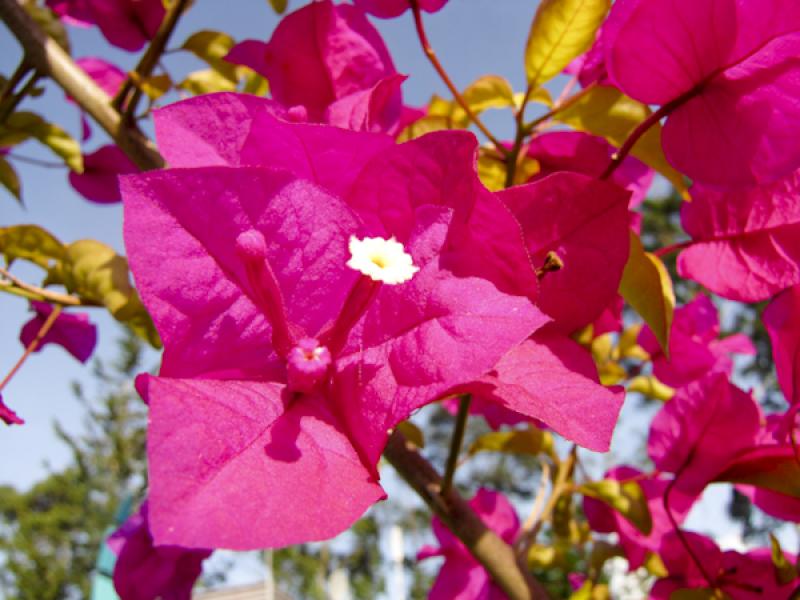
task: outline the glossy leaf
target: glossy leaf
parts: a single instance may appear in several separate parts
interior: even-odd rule
[[[236,87],[235,83],[216,70],[212,69],[205,69],[191,73],[177,86],[180,88],[190,92],[194,95],[201,95],[215,92],[230,91],[234,91]]]
[[[180,48],[190,51],[202,60],[209,64],[213,69],[232,81],[236,80],[235,66],[223,60],[235,43],[234,39],[226,33],[210,30],[201,30],[189,36]]]
[[[22,203],[21,198],[21,185],[17,174],[13,167],[4,157],[0,156],[0,184],[12,194],[18,202]]]
[[[645,251],[637,235],[631,231],[629,258],[624,270],[619,290],[627,302],[643,317],[654,333],[665,353],[668,353],[669,334],[673,316],[675,300],[671,279],[662,261],[654,255]]]
[[[651,111],[647,106],[628,97],[615,88],[606,86],[600,86],[592,89],[574,104],[556,114],[554,118],[577,129],[603,137],[614,146],[620,147],[634,128],[650,115]],[[633,147],[631,154],[666,177],[683,195],[686,191],[686,185],[682,175],[667,162],[662,149],[661,140],[661,126],[657,123],[647,131]]]
[[[577,489],[579,493],[604,502],[623,516],[643,534],[648,535],[652,529],[652,519],[645,494],[638,482],[634,481],[621,482],[614,479],[607,479],[601,481],[584,484]]]
[[[83,168],[82,156],[79,143],[60,127],[47,121],[35,113],[21,111],[10,115],[4,124],[0,128],[0,145],[11,145],[32,137],[36,139],[62,158],[69,168],[76,172],[81,172]]]
[[[130,280],[127,260],[115,252],[111,247],[94,240],[80,240],[67,246],[63,260],[51,270],[45,284],[63,284],[70,293],[76,294],[85,300],[98,303],[106,307],[115,319],[126,324],[138,335],[155,347],[160,347],[160,341],[151,320]]]
[[[27,260],[45,269],[51,268],[55,262],[63,259],[65,255],[65,246],[54,236],[46,230],[36,225],[18,225],[0,228],[0,250],[8,264],[17,259]]]
[[[610,7],[610,0],[544,0],[539,6],[530,31],[525,52],[525,64],[528,81],[535,85],[546,82],[559,73],[576,57],[587,50],[594,41],[596,32],[604,19]]]
[[[480,436],[469,448],[469,455],[484,451],[537,455],[542,452],[548,452],[552,450],[553,442],[552,435],[535,427],[530,427],[524,430],[518,430],[498,432],[491,432]]]

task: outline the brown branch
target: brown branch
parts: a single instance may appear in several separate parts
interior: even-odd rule
[[[51,78],[108,133],[115,142],[140,169],[148,170],[162,167],[165,162],[154,146],[141,132],[124,124],[119,114],[111,105],[110,99],[53,39],[49,37],[35,21],[31,18],[17,0],[0,0],[0,17],[22,46],[25,55],[24,60],[42,74]]]
[[[549,596],[546,590],[518,563],[512,548],[487,527],[467,503],[453,489],[446,495],[441,494],[441,477],[425,458],[421,456],[399,431],[395,431],[390,438],[383,455],[388,461],[428,505],[435,514],[464,544],[511,600],[547,600]]]
[[[449,492],[451,488],[454,475],[458,464],[458,460],[466,428],[471,400],[471,396],[468,393],[460,398],[459,406],[449,452],[446,464],[444,476],[441,486],[441,493],[446,496]]]
[[[149,77],[161,58],[180,17],[192,0],[173,0],[168,9],[157,31],[133,72],[129,73],[112,102],[113,106],[122,113],[124,121],[130,122],[142,94],[141,82]]]

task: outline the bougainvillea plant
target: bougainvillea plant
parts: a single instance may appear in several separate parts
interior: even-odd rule
[[[334,538],[386,497],[387,462],[430,508],[436,545],[414,548],[417,559],[440,565],[429,598],[475,600],[609,597],[608,559],[617,555],[645,578],[642,591],[652,598],[795,598],[800,590],[797,559],[771,535],[771,546],[726,551],[704,531],[688,530],[691,512],[711,485],[727,485],[767,515],[785,522],[800,522],[800,455],[796,419],[800,397],[800,5],[794,0],[543,0],[524,17],[533,19],[520,66],[526,77],[520,90],[495,74],[458,86],[434,51],[424,23],[448,19],[456,0],[372,0],[295,2],[265,39],[236,40],[225,32],[202,28],[178,46],[172,34],[194,3],[187,0],[0,0],[0,17],[23,47],[18,69],[0,81],[0,184],[22,203],[17,147],[32,140],[44,145],[70,170],[66,182],[89,202],[122,205],[125,257],[95,239],[63,242],[36,223],[0,227],[0,290],[28,302],[34,316],[19,327],[24,352],[0,383],[0,392],[34,354],[54,343],[83,363],[93,354],[98,332],[84,311],[104,310],[162,352],[158,374],[141,373],[135,387],[149,411],[147,492],[137,513],[106,541],[117,557],[113,580],[121,600],[189,599],[205,559],[216,549],[270,549]],[[409,73],[400,73],[380,32],[386,19],[406,19],[421,51],[450,93],[417,109],[403,104]],[[538,481],[531,508],[513,498],[471,479],[471,465],[487,453],[525,457],[526,479]],[[128,72],[101,57],[70,58],[68,30],[94,27],[111,46],[142,54]],[[63,128],[24,106],[49,77],[81,116]],[[764,382],[742,377],[742,356],[774,361],[783,404],[761,404]],[[647,440],[624,461],[608,454],[624,405]],[[441,466],[425,444],[433,410],[452,423]],[[26,428],[25,398],[7,393],[0,398],[2,427]],[[653,234],[665,188],[675,204],[672,241]],[[206,67],[176,79],[169,57],[190,53]],[[489,128],[483,113],[491,108],[512,114],[511,135]],[[756,316],[757,327],[730,325],[744,313]]]

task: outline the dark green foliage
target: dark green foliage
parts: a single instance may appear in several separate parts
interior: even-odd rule
[[[100,386],[96,399],[88,399],[78,385],[74,385],[74,393],[86,412],[83,431],[76,435],[69,434],[56,424],[56,435],[71,451],[73,462],[62,471],[54,472],[27,490],[20,492],[8,486],[0,487],[0,512],[2,519],[0,530],[0,589],[7,600],[59,600],[88,598],[91,574],[105,530],[114,523],[116,513],[123,497],[141,493],[145,485],[144,431],[147,410],[132,387],[132,376],[140,370],[141,344],[131,335],[120,341],[120,356],[111,364],[96,360],[95,374]]]

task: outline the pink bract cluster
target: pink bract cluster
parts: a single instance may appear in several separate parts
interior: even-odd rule
[[[536,167],[516,185],[489,192],[477,174],[478,139],[467,131],[441,130],[398,144],[398,137],[420,113],[403,105],[404,80],[370,18],[439,12],[447,0],[320,0],[286,15],[267,41],[246,40],[234,45],[223,59],[255,71],[269,81],[270,99],[232,92],[200,95],[154,111],[155,136],[168,168],[141,174],[115,145],[84,155],[84,173],[70,175],[70,183],[90,201],[124,203],[124,235],[133,278],[165,346],[160,372],[138,376],[135,387],[148,405],[148,502],[110,541],[119,557],[114,581],[123,600],[186,599],[212,549],[261,549],[326,539],[348,529],[370,506],[385,498],[377,463],[395,427],[425,405],[470,395],[472,413],[482,415],[493,429],[525,423],[548,429],[585,449],[607,452],[625,395],[622,385],[602,385],[591,343],[602,335],[625,336],[621,282],[634,258],[629,235],[643,230],[642,206],[656,175],[651,167],[599,137],[580,131],[539,131],[515,151]],[[636,486],[649,518],[646,527],[588,493],[582,505],[592,531],[615,535],[632,570],[658,557],[663,567],[650,598],[669,598],[675,590],[716,589],[735,599],[792,597],[798,578],[775,578],[775,554],[723,552],[709,539],[680,527],[707,485],[731,483],[767,515],[800,522],[800,469],[795,418],[800,406],[800,102],[800,5],[794,0],[616,0],[589,51],[566,68],[585,89],[606,87],[653,111],[643,124],[661,126],[662,158],[692,182],[679,218],[687,235],[676,264],[678,274],[731,301],[770,302],[763,314],[788,412],[765,416],[754,397],[731,382],[735,356],[756,354],[754,343],[742,333],[723,337],[715,302],[703,292],[671,314],[663,332],[646,325],[630,342],[652,362],[652,375],[676,392],[653,419],[646,446],[652,469],[620,464],[606,472],[607,483]],[[48,5],[67,23],[98,26],[110,43],[134,51],[153,37],[165,13],[162,1],[49,0]],[[432,524],[439,548],[424,547],[418,558],[445,557],[431,599],[496,600],[506,597],[465,547],[436,517]],[[482,487],[469,504],[508,545],[519,538],[520,523],[509,500]],[[83,316],[63,314],[40,344],[58,343],[83,362],[91,355],[96,333]],[[118,92],[127,75],[103,59],[86,57],[77,62],[110,97]],[[53,308],[34,302],[35,316],[20,336],[27,346]],[[0,401],[0,418],[10,425],[23,421]],[[515,146],[496,143],[500,155]]]

